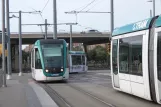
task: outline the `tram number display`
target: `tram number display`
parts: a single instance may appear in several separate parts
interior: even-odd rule
[[[59,76],[59,74],[51,74],[51,76]]]

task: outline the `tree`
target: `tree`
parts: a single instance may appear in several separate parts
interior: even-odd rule
[[[27,58],[31,56],[30,55],[29,52],[24,52],[26,51],[22,50],[22,58],[24,62],[24,60],[27,61]]]
[[[92,60],[94,60],[96,55],[96,53],[94,49],[87,52],[87,57],[89,61]]]
[[[79,46],[75,46],[77,47],[73,47],[73,51],[83,51],[83,49]]]
[[[101,46],[97,45],[99,46],[97,46],[92,50],[90,50],[87,54],[88,60],[101,61],[103,61],[107,59],[107,52],[105,48]]]
[[[96,53],[95,60],[98,61],[106,60],[107,55],[106,50],[104,47],[97,45],[99,46],[96,46],[94,50],[95,50]]]

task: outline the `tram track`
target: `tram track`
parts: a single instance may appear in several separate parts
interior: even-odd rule
[[[74,106],[77,104],[72,104],[77,102],[69,100],[71,98],[72,100],[72,98],[77,99],[79,99],[78,97],[82,96],[85,97],[79,101],[82,102],[80,101],[84,99],[88,99],[90,101],[88,102],[87,100],[85,100],[84,105],[84,107],[93,107],[92,105],[90,106],[91,100],[93,102],[91,103],[96,103],[98,106],[98,102],[100,104],[99,107],[116,107],[116,106],[109,103],[100,98],[99,97],[92,94],[76,86],[73,86],[75,85],[69,83],[65,84],[53,84],[55,85],[49,84],[41,84],[43,83],[39,84],[49,95],[58,105],[60,107],[73,107],[82,106],[80,105]],[[60,92],[61,88],[68,88],[72,90],[77,92],[77,95],[74,95],[74,97],[66,96],[71,94],[62,94],[65,93],[61,91]],[[68,97],[69,99],[67,99]],[[81,104],[82,104],[82,103],[79,103]],[[85,104],[86,102],[87,104]],[[88,106],[86,105],[90,105]]]
[[[68,84],[69,86],[87,95],[91,97],[96,100],[100,101],[100,102],[105,104],[106,105],[108,106],[106,107],[117,107],[105,101],[97,96],[94,95],[80,88],[70,84]]]
[[[39,83],[39,84],[48,94],[58,105],[60,107],[74,107],[68,102],[57,92],[48,85],[46,84]]]

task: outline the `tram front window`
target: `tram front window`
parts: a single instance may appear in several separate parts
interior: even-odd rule
[[[44,60],[45,68],[63,68],[63,44],[44,44],[42,47],[43,52],[43,56]]]
[[[72,65],[82,65],[81,56],[79,55],[72,55]]]

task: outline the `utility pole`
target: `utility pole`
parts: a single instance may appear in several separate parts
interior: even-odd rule
[[[150,8],[150,17],[152,17],[152,10]]]
[[[70,51],[74,50],[73,49],[72,36],[72,25],[70,25]]]
[[[2,83],[2,87],[7,87],[6,82],[6,66],[5,53],[5,0],[2,0],[2,69],[3,75],[2,76],[3,82]]]
[[[114,0],[111,0],[111,13],[110,11],[111,15],[111,36],[112,38],[112,33],[114,29]]]
[[[65,24],[70,26],[70,51],[74,50],[73,49],[72,34],[72,25],[77,25],[77,23],[69,23]]]
[[[155,0],[153,0],[153,18],[155,15]]]
[[[111,12],[103,12],[99,11],[101,12],[95,11],[76,11],[64,12],[67,14],[73,14],[86,13],[97,13],[101,14],[99,13],[104,14],[105,14],[109,13],[107,14],[111,13],[111,20],[110,18],[111,26],[111,32],[113,31],[114,27],[114,20],[113,7],[113,0],[111,0]],[[111,34],[112,34],[113,33],[111,33]]]
[[[11,50],[10,37],[10,25],[9,12],[9,0],[6,0],[6,15],[7,29],[7,40],[8,38],[7,48],[8,52],[7,57],[7,69],[8,67],[7,71],[8,69],[8,74],[7,79],[10,80],[11,78],[12,69],[11,66]]]
[[[21,21],[22,23],[21,14],[24,13],[32,14],[35,13],[33,14],[40,13],[40,11],[26,12],[18,11],[20,12],[8,12],[11,13],[18,13],[19,15],[19,76],[22,76],[22,29],[21,31],[22,27]],[[17,17],[16,16],[16,18],[17,18]]]
[[[21,11],[19,11],[19,76],[22,76],[22,35],[21,26],[22,28],[21,23]]]
[[[57,39],[57,13],[56,0],[53,0],[53,25],[54,23],[53,32],[53,39]]]
[[[47,39],[47,19],[45,19],[45,39]]]
[[[153,3],[153,17],[155,17],[155,0],[150,0],[146,1],[149,2]]]

